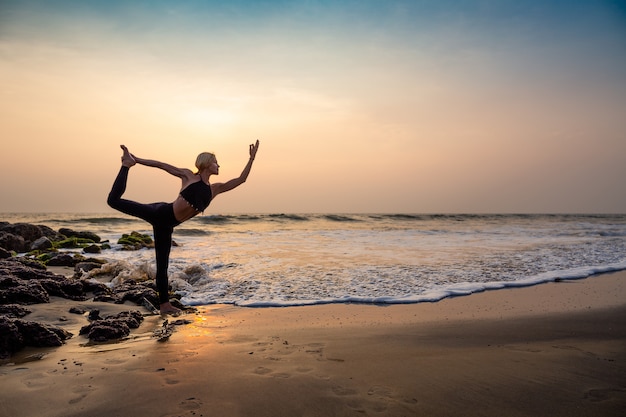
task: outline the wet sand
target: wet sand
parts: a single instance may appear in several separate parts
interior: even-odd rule
[[[219,305],[202,307],[197,313],[182,316],[193,323],[179,326],[167,342],[158,342],[151,334],[164,323],[160,316],[149,316],[130,338],[118,343],[88,346],[78,331],[87,318],[67,313],[70,306],[94,304],[57,299],[49,305],[29,306],[35,311],[28,318],[59,324],[76,334],[64,347],[48,349],[25,349],[13,358],[13,362],[0,367],[0,416],[14,416],[295,416],[622,416],[626,406],[626,271],[582,279],[521,288],[497,290],[430,303],[384,306],[347,304],[281,308],[243,308]],[[98,303],[102,313],[141,308]]]

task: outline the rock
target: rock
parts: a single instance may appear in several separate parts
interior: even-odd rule
[[[42,279],[38,281],[41,285],[50,296],[56,296],[68,299],[80,301],[84,300],[87,298],[85,294],[83,283],[81,281],[70,278],[62,278],[52,279]]]
[[[25,345],[37,347],[48,347],[59,346],[63,344],[65,340],[71,338],[73,335],[65,330],[55,326],[29,321],[15,320],[15,322],[22,335]]]
[[[138,250],[144,248],[154,248],[154,243],[151,236],[134,231],[129,234],[123,234],[121,238],[118,240],[118,244],[123,245],[123,250]]]
[[[98,309],[94,309],[90,311],[88,316],[88,320],[92,321],[103,320],[103,318],[98,314],[100,313]]]
[[[131,328],[137,328],[143,320],[143,317],[139,311],[127,311],[114,316],[108,316],[107,318],[95,320],[87,326],[83,326],[80,331],[80,335],[86,335],[90,341],[101,342],[118,339],[128,336]]]
[[[111,289],[103,283],[95,281],[87,280],[81,280],[85,293],[94,293],[94,295],[109,294],[111,293]]]
[[[24,258],[11,258],[7,259],[0,259],[0,304],[32,304],[49,302],[49,296],[58,296],[69,299],[82,300],[86,299],[85,290],[85,281],[70,278],[47,271],[44,266],[34,261],[29,261]]]
[[[0,337],[0,358],[4,359],[23,348],[25,345],[24,340],[18,327],[14,322],[6,317],[0,316],[0,333],[3,337]]]
[[[160,305],[157,292],[152,286],[152,282],[148,283],[141,283],[137,284],[131,288],[125,290],[123,287],[115,290],[115,294],[119,297],[122,303],[126,301],[130,301],[136,304],[141,305],[144,298],[150,302],[155,305]]]
[[[88,291],[107,301],[122,303],[127,299],[140,304],[144,297],[154,303],[159,303],[153,281],[139,283],[129,280],[113,290],[100,282],[55,274],[47,270],[45,265],[33,259],[19,256],[0,260],[0,358],[8,357],[25,346],[58,346],[72,335],[61,328],[31,321],[21,320],[30,312],[23,305],[50,302],[50,296],[57,296],[70,299],[84,300]],[[144,318],[139,311],[126,312],[103,319],[95,309],[88,314],[91,322],[80,334],[85,334],[93,341],[102,341],[118,339],[130,335],[130,329],[137,328]],[[90,258],[86,263],[100,266],[107,261]],[[70,310],[74,314],[85,314],[84,310],[77,308]],[[65,254],[73,258],[72,254]]]
[[[0,259],[4,259],[12,257],[12,253],[8,250],[2,247],[0,247]]]
[[[44,236],[49,238],[49,240],[54,241],[60,240],[63,237],[47,226],[41,225],[36,225],[25,223],[17,223],[13,224],[7,223],[0,224],[0,245],[6,249],[10,250],[14,250],[17,252],[26,252],[30,246],[32,242]],[[20,239],[24,242],[19,248],[12,248],[5,245],[1,235],[4,233],[9,234]]]
[[[20,236],[25,242],[32,242],[41,237],[44,236],[39,226],[31,224],[23,223],[16,223],[14,224],[9,224],[1,226],[0,229],[4,232],[6,232],[16,236]]]
[[[30,304],[49,303],[49,295],[39,282],[34,280],[22,280],[13,276],[6,275],[2,276],[0,274],[0,304]]]
[[[86,231],[75,231],[71,229],[67,228],[60,228],[58,232],[68,238],[75,237],[81,239],[86,239],[96,243],[100,242],[101,238],[94,233]]]
[[[0,339],[0,358],[6,358],[26,346],[41,347],[49,347],[63,345],[64,341],[72,337],[72,334],[58,327],[34,322],[0,316],[0,333],[2,336]]]
[[[53,243],[52,242],[48,237],[44,236],[42,236],[30,244],[30,251],[43,251],[49,249],[53,247]]]
[[[72,307],[69,309],[69,313],[74,314],[83,315],[86,311],[84,308],[80,307]]]
[[[37,260],[29,258],[23,257],[14,257],[8,261],[13,261],[18,263],[23,266],[22,271],[28,275],[30,270],[34,270],[33,272],[38,278],[42,273],[45,275],[52,274],[46,271],[47,269],[45,265]]]
[[[75,274],[81,274],[84,272],[88,272],[95,269],[102,267],[102,263],[96,262],[87,261],[83,261],[76,264],[74,267]]]
[[[8,251],[23,252],[27,251],[27,244],[23,237],[4,231],[0,231],[0,247]]]
[[[101,251],[101,247],[95,244],[93,244],[82,249],[86,253],[100,253]]]
[[[0,305],[0,315],[2,315],[11,318],[21,318],[31,313],[31,311],[19,305],[13,304],[9,304],[5,305]]]
[[[85,260],[83,256],[79,254],[63,253],[59,253],[48,260],[46,264],[49,266],[64,266],[73,267],[77,264]]]
[[[128,336],[130,333],[130,328],[125,323],[114,320],[101,320],[83,327],[80,331],[80,335],[86,335],[90,341],[99,342],[103,342],[111,340],[118,339]]]

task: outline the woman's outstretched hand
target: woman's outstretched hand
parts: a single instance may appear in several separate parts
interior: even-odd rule
[[[249,145],[250,151],[249,149],[250,155],[250,159],[253,160],[254,160],[259,147],[259,140],[256,140],[255,144],[251,144]]]

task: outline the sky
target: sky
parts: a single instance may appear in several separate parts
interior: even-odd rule
[[[189,1],[28,1],[0,0],[0,212],[110,212],[105,200],[120,164],[120,143],[138,156],[192,169],[198,152],[216,152],[221,169],[211,182],[221,182],[239,176],[248,159],[248,145],[258,139],[262,142],[247,183],[215,199],[205,213],[626,213],[626,1],[409,0]],[[175,200],[181,181],[156,168],[132,167],[125,197],[144,202]]]

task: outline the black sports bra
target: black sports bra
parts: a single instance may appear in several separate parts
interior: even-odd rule
[[[203,181],[201,180],[190,184],[180,192],[180,196],[192,207],[198,212],[203,212],[209,205],[212,199],[211,187]]]

